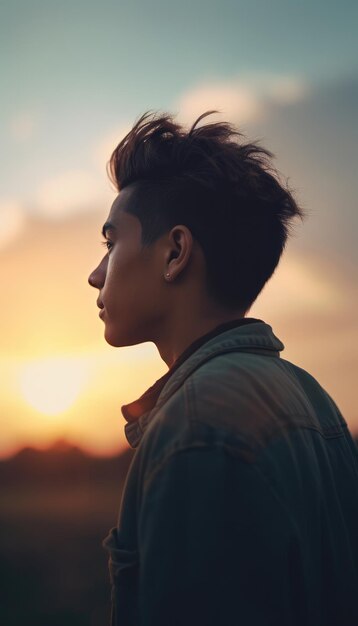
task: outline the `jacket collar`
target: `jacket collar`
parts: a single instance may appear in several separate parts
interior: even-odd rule
[[[125,435],[132,448],[137,447],[148,424],[153,415],[183,383],[188,376],[205,362],[222,353],[245,351],[271,356],[280,357],[279,352],[284,349],[284,345],[274,334],[271,327],[263,321],[255,318],[241,318],[221,325],[193,342],[182,354],[168,371],[135,401],[121,407],[122,413],[127,422],[125,426]]]

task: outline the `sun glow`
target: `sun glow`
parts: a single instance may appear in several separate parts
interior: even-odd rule
[[[27,403],[41,413],[51,416],[57,415],[69,409],[74,403],[81,392],[87,379],[87,372],[82,361],[80,364],[76,359],[72,359],[67,357],[51,357],[53,358],[40,359],[26,364],[21,368],[19,380],[21,392]]]

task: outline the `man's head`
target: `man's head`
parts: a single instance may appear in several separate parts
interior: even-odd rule
[[[274,271],[284,249],[293,217],[305,217],[288,189],[283,186],[270,163],[271,153],[257,144],[243,142],[241,134],[228,123],[214,123],[198,126],[199,121],[211,112],[199,117],[187,132],[168,115],[144,114],[114,150],[109,163],[110,176],[119,193],[112,206],[104,232],[108,252],[89,278],[89,283],[100,290],[99,305],[104,307],[102,315],[106,325],[105,337],[111,345],[128,345],[154,340],[166,320],[180,306],[184,316],[197,315],[209,308],[233,316],[247,312]]]

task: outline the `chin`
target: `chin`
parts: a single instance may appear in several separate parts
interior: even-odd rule
[[[124,341],[119,340],[119,338],[110,333],[106,331],[105,330],[104,337],[106,342],[110,345],[114,347],[122,347],[120,346],[126,345]]]
[[[134,335],[134,334],[129,332],[125,333],[119,333],[118,331],[115,333],[109,329],[105,329],[104,337],[107,343],[113,347],[122,347],[134,345],[142,343],[142,340],[137,340]]]

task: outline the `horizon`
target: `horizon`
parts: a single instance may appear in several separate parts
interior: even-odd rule
[[[70,440],[60,438],[45,446],[41,447],[30,445],[23,446],[15,450],[9,455],[0,457],[0,463],[8,461],[20,456],[24,453],[35,453],[47,455],[56,454],[61,454],[65,455],[72,452],[75,452],[88,459],[99,460],[114,459],[128,452],[135,454],[135,450],[128,444],[124,445],[123,448],[108,454],[100,454],[72,443]],[[352,433],[352,437],[358,448],[358,432]]]
[[[56,454],[61,454],[65,455],[76,452],[88,459],[100,460],[105,459],[114,459],[129,451],[134,451],[128,444],[116,451],[106,454],[100,454],[90,449],[83,448],[79,445],[74,444],[68,439],[59,438],[54,440],[45,446],[26,445],[15,450],[8,455],[0,457],[0,464],[3,460],[5,462],[14,458],[20,456],[24,453],[35,453],[47,455]]]

